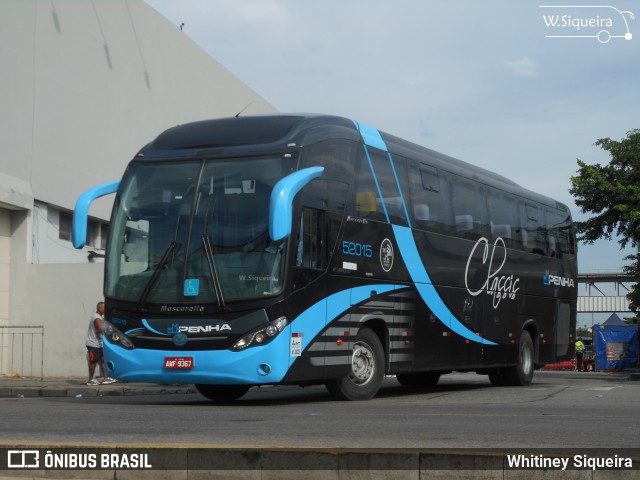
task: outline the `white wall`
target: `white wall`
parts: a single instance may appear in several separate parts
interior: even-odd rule
[[[11,260],[12,264],[10,280],[11,288],[11,310],[10,325],[14,327],[23,326],[44,326],[44,376],[65,376],[86,375],[86,368],[84,339],[90,316],[95,308],[95,304],[102,299],[103,264],[27,264],[19,268],[14,268],[15,262],[23,257],[30,237],[29,226],[29,211],[10,211],[12,237]],[[34,355],[38,364],[40,346],[36,343]],[[23,369],[15,366],[13,370],[28,374]]]
[[[86,375],[84,337],[91,312],[102,297],[103,263],[89,263],[86,252],[72,251],[71,244],[58,238],[57,210],[73,210],[78,194],[96,185],[120,178],[128,161],[146,144],[167,128],[190,121],[234,115],[249,104],[246,114],[273,113],[276,109],[208,55],[177,28],[141,0],[0,0],[0,215],[0,321],[13,325],[45,325],[44,375]],[[108,197],[96,201],[89,214],[108,221],[113,197]]]
[[[84,1],[80,0],[3,0],[0,4],[0,142],[0,171],[30,183],[36,199],[72,210],[78,194],[95,185],[119,178],[126,164],[141,147],[167,128],[192,120],[233,115],[251,103],[247,113],[275,112],[274,108],[198,47],[176,27],[141,0]],[[111,202],[107,200],[96,205],[91,214],[107,219]]]
[[[8,325],[9,313],[10,272],[11,258],[11,244],[10,215],[8,210],[0,208],[0,326]]]
[[[89,259],[88,254],[92,251],[99,254],[104,254],[104,250],[98,245],[91,245],[88,240],[87,245],[82,249],[75,249],[69,240],[60,238],[60,219],[61,209],[51,205],[35,201],[32,219],[33,240],[31,256],[34,264],[79,263],[87,263]],[[97,257],[91,259],[91,263],[99,263],[104,261]],[[91,223],[95,225],[99,222],[92,218]],[[67,210],[63,213],[71,214]],[[100,223],[109,224],[104,221]]]

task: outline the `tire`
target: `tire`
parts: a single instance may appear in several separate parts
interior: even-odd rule
[[[340,378],[327,381],[326,386],[329,392],[335,397],[341,400],[369,400],[377,394],[384,378],[384,368],[385,362],[384,351],[380,340],[374,332],[367,328],[362,328],[358,334],[354,343],[350,374]]]
[[[411,372],[413,373],[398,374],[397,379],[400,384],[404,386],[417,387],[431,387],[435,386],[438,382],[441,375],[439,372]]]
[[[218,403],[230,403],[242,397],[249,390],[251,386],[245,385],[220,385],[196,384],[195,386],[198,392],[211,401]]]
[[[488,375],[490,381],[493,386],[504,386],[507,384],[503,369],[498,369],[491,371]]]
[[[521,334],[518,351],[518,364],[512,367],[508,367],[503,370],[503,374],[507,385],[512,386],[526,386],[532,383],[535,366],[535,351],[532,339],[528,331],[523,331]]]

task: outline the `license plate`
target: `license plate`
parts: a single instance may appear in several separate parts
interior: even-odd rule
[[[189,369],[193,368],[193,357],[166,357],[164,361],[164,369]]]

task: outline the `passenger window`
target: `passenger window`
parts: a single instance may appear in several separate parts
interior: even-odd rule
[[[298,239],[298,245],[296,261],[296,266],[304,268],[320,270],[325,269],[325,251],[323,243],[324,237],[324,212],[309,208],[303,208],[300,223]]]
[[[521,203],[519,208],[520,212],[520,232],[522,246],[525,251],[542,255],[547,255],[547,249],[546,230],[544,220],[544,211],[537,206],[534,205]]]
[[[392,162],[389,154],[383,151],[371,148],[369,154],[375,173],[378,184],[383,196],[384,206],[380,206],[386,214],[390,223],[408,226],[408,222],[406,212],[403,195],[398,187],[399,178],[406,178],[406,172],[404,158],[397,158]]]
[[[413,220],[412,222],[415,228],[443,233],[447,232],[447,225],[444,207],[445,199],[446,178],[441,180],[436,169],[427,165],[419,165],[419,167],[411,167],[410,172],[410,186]]]
[[[406,166],[403,158],[396,159],[392,165],[389,153],[372,148],[368,149],[368,156],[364,146],[359,167],[356,173],[356,188],[354,203],[350,206],[349,213],[370,219],[408,226],[407,211],[404,199],[404,195],[398,187],[398,182],[405,183],[406,173]],[[375,170],[375,178],[372,174]]]
[[[363,150],[359,159],[359,168],[356,169],[355,176],[355,194],[352,198],[348,208],[349,214],[373,220],[382,221],[386,221],[386,218],[376,183],[374,179],[369,161]]]
[[[565,212],[547,210],[546,215],[548,236],[547,234],[548,252],[548,256],[561,258],[564,253],[572,253],[571,228],[571,223],[570,216]]]
[[[420,170],[420,175],[422,183],[423,188],[429,191],[439,192],[439,178],[436,169],[427,166],[423,166]]]
[[[507,248],[517,248],[520,241],[518,227],[518,215],[517,204],[514,198],[504,193],[497,190],[488,190],[487,196],[489,219],[489,225],[493,240],[501,237]]]
[[[356,159],[355,153],[357,144],[353,142],[341,140],[330,140],[306,147],[302,152],[301,169],[313,166],[323,166],[325,170],[320,178],[313,180],[302,192],[303,196],[321,198],[324,202],[324,208],[330,211],[342,213],[345,209],[351,180],[353,176],[354,166]]]
[[[486,212],[483,192],[482,188],[475,184],[468,182],[461,178],[454,178],[452,183],[454,223],[455,227],[455,234],[460,237],[475,240],[488,235],[487,229]]]

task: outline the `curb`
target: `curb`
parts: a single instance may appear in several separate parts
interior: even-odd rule
[[[129,396],[140,395],[187,394],[198,393],[193,385],[167,385],[149,386],[123,385],[121,386],[108,386],[103,387],[99,386],[89,386],[85,387],[79,386],[66,387],[32,386],[0,387],[0,398],[25,398],[48,397],[77,397]]]

